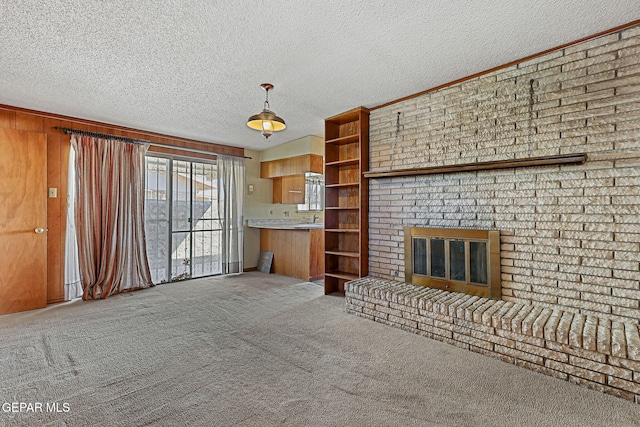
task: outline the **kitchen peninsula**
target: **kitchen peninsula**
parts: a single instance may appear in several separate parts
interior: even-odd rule
[[[260,229],[260,250],[273,252],[272,272],[309,281],[318,280],[324,277],[324,228],[322,223],[302,223],[285,220],[248,220],[247,226]]]

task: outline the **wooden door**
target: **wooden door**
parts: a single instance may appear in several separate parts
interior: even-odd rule
[[[47,300],[47,230],[47,140],[46,134],[0,128],[0,315],[10,313],[45,307]]]

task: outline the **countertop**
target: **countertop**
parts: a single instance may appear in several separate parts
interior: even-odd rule
[[[320,229],[324,228],[324,223],[302,223],[298,220],[276,219],[248,219],[247,224],[249,227],[256,228],[272,229],[293,230],[303,230]]]

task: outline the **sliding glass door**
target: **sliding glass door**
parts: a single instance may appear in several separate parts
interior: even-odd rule
[[[220,240],[221,231],[217,199],[217,169],[215,164],[187,160],[146,156],[146,180],[145,219],[147,242],[147,252],[154,283],[172,282],[192,278],[221,274]]]
[[[195,162],[189,162],[191,167],[191,209],[189,223],[190,227],[191,269],[191,277],[200,277],[221,274],[221,268],[220,245],[222,232],[220,219],[218,213],[217,169],[215,164]],[[187,166],[185,161],[185,169]]]
[[[171,168],[170,159],[146,156],[145,161],[145,229],[147,253],[153,284],[169,282],[169,263],[171,251],[169,245],[170,228],[169,224],[170,212],[170,186]]]

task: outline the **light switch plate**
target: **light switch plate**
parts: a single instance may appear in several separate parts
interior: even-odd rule
[[[49,188],[48,193],[48,197],[51,198],[57,198],[57,188],[51,187],[53,188]]]

